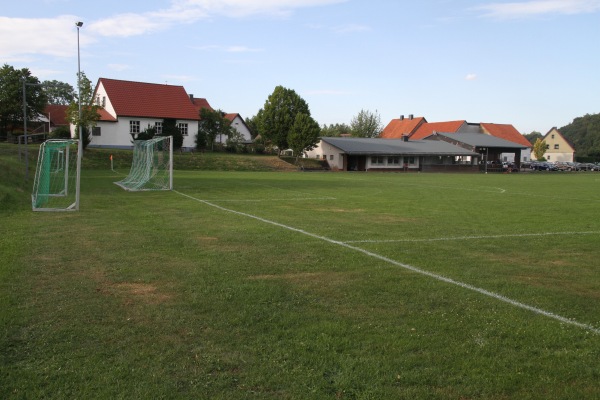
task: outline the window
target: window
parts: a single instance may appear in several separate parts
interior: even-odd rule
[[[97,126],[92,128],[92,136],[101,136],[101,127],[100,127]]]
[[[401,157],[397,156],[389,156],[387,161],[388,163],[388,165],[399,165],[400,163]]]
[[[134,120],[130,121],[130,134],[136,134],[140,133],[140,121],[132,121]]]
[[[559,149],[559,144],[555,144],[554,147],[554,149],[557,149],[555,150]]]
[[[316,159],[320,159],[320,155],[317,154],[316,157]]]
[[[385,163],[385,157],[381,156],[371,156],[371,164],[374,165],[384,165]]]
[[[178,125],[177,125],[180,131],[183,136],[187,136],[188,134],[188,124],[186,123],[178,123]]]
[[[323,160],[326,160],[327,158],[328,157],[324,154],[322,157]]]
[[[157,135],[162,135],[163,129],[163,122],[155,122],[155,127],[154,125]]]
[[[330,160],[333,161],[334,159],[334,155],[330,155]]]
[[[410,165],[415,165],[415,157],[413,156],[411,157],[407,157],[405,162]]]
[[[552,133],[551,138],[554,139],[555,137],[554,133],[553,135]]]

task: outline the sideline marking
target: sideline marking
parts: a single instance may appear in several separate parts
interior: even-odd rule
[[[536,233],[514,234],[499,235],[479,236],[446,237],[444,238],[414,239],[400,239],[378,240],[361,240],[345,241],[345,243],[388,243],[411,242],[423,242],[446,241],[460,240],[481,239],[510,238],[508,237],[529,237],[542,236],[565,235],[589,235],[600,234],[600,231],[585,231],[581,232],[550,232]]]
[[[298,233],[359,252],[369,256],[391,264],[437,280],[455,285],[493,298],[509,304],[558,321],[581,328],[600,335],[600,329],[593,326],[576,321],[517,301],[496,293],[440,275],[403,263],[346,243],[315,234],[270,220],[250,214],[226,208],[175,190],[173,192],[190,199],[226,212],[231,213],[253,219]]]
[[[200,201],[211,202],[211,201],[216,202],[227,202],[231,203],[240,202],[251,202],[255,203],[264,202],[287,201],[296,201],[319,200],[337,200],[333,197],[324,197],[304,198],[298,197],[300,198],[275,198],[266,200],[262,199],[196,199]]]

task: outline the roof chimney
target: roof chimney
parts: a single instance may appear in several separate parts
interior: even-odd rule
[[[190,101],[193,103],[194,103],[194,96],[193,94],[189,94]]]
[[[414,116],[413,114],[409,114],[408,118],[409,116],[409,120],[413,120]]]
[[[399,117],[400,121],[404,120],[404,115],[400,115],[400,119]]]

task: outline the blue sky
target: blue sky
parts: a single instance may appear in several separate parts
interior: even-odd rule
[[[378,112],[384,125],[401,114],[425,117],[430,122],[456,120],[513,124],[522,134],[535,130],[545,133],[555,126],[562,127],[583,114],[600,112],[600,0],[430,0],[416,1],[368,0],[146,0],[140,1],[23,0],[5,3],[0,11],[0,63],[28,69],[41,80],[60,80],[76,85],[77,59],[77,21],[85,22],[80,31],[81,68],[95,84],[98,77],[180,85],[197,97],[206,97],[213,107],[250,117],[255,115],[278,84],[294,90],[308,102],[312,115],[320,124],[347,123],[362,109]]]

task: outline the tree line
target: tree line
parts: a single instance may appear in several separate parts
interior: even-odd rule
[[[587,114],[583,116],[575,118],[572,122],[558,129],[558,131],[574,146],[576,153],[576,159],[581,162],[600,161],[600,113],[595,114]],[[524,135],[534,147],[538,143],[537,147],[542,154],[546,151],[544,146],[538,142],[542,142],[544,135],[536,131]]]
[[[352,120],[350,124],[335,124],[320,126],[312,117],[308,103],[293,90],[282,86],[277,86],[256,115],[245,120],[254,141],[260,146],[276,149],[280,152],[291,148],[296,157],[315,147],[320,136],[333,136],[378,137],[383,128],[379,114],[368,110],[361,110]],[[68,105],[67,120],[76,126],[76,132],[82,131],[85,147],[89,144],[92,130],[99,118],[98,111],[100,107],[94,100],[94,85],[82,71],[79,77],[80,94],[68,83],[53,80],[41,82],[38,78],[32,75],[28,68],[17,69],[5,63],[0,70],[0,135],[5,137],[9,134],[20,133],[23,125],[23,86],[25,85],[25,98],[27,119],[34,119],[43,113],[47,104]],[[200,109],[198,131],[196,137],[196,148],[200,150],[214,150],[218,138],[225,138],[225,147],[235,150],[240,148],[243,137],[233,128],[222,110]],[[175,149],[183,145],[183,136],[179,134],[175,121],[167,119],[163,123],[163,135],[173,135]],[[148,139],[158,134],[154,128],[148,128],[138,135],[137,139]],[[63,137],[70,137],[70,131],[60,132]],[[81,98],[81,118],[79,112],[79,94]]]

